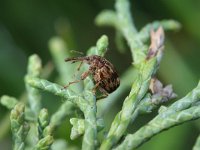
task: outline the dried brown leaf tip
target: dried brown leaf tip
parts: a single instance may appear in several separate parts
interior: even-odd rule
[[[66,86],[64,87],[66,88],[71,84],[76,83],[80,81],[85,79],[86,77],[90,75],[92,76],[94,81],[95,81],[95,85],[93,89],[92,89],[95,94],[97,88],[99,91],[103,93],[106,96],[116,90],[120,84],[120,80],[117,72],[113,65],[108,60],[103,57],[96,55],[90,55],[92,56],[79,57],[69,58],[65,59],[66,62],[70,61],[73,63],[77,62],[81,62],[81,63],[79,67],[80,68],[83,62],[89,65],[89,70],[88,70],[81,75],[81,80],[78,80],[71,82]]]
[[[177,96],[173,91],[172,85],[168,85],[164,87],[163,86],[163,85],[158,79],[154,78],[152,78],[150,83],[150,87],[149,87],[151,91],[152,95],[153,93],[152,98],[152,102],[156,104],[160,104],[164,102],[166,102],[171,99],[176,98]]]
[[[162,27],[161,26],[156,30],[158,31],[151,30],[150,34],[151,42],[148,53],[147,58],[148,59],[152,58],[152,57],[156,56],[159,51],[163,51],[162,50],[164,46],[164,36],[165,38],[164,33],[164,31]]]

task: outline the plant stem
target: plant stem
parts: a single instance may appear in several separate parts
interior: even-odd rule
[[[34,88],[30,87],[26,82],[26,88],[28,95],[28,99],[30,107],[30,108],[34,114],[35,119],[36,119],[41,108],[41,96],[38,90]],[[35,54],[29,57],[27,72],[28,72],[25,78],[30,77],[38,77],[40,76],[42,67],[40,58]]]
[[[188,121],[199,118],[200,116],[200,112],[197,112],[200,110],[200,106],[191,106],[193,105],[200,100],[200,84],[198,84],[198,86],[194,89],[187,95],[183,98],[179,100],[164,110],[160,111],[160,113],[146,125],[139,129],[136,133],[127,135],[125,139],[120,146],[115,149],[132,149],[137,147],[149,139],[153,136],[173,126],[178,125],[187,121]]]
[[[135,64],[137,64],[141,62],[146,56],[144,53],[143,49],[140,49],[143,47],[143,43],[141,42],[139,38],[137,38],[136,33],[137,35],[137,31],[134,25],[130,12],[130,8],[128,0],[117,0],[115,5],[116,9],[117,18],[119,23],[118,24],[119,27],[118,27],[121,31],[121,32],[127,41],[129,46],[131,50],[132,56],[133,59]]]
[[[164,36],[163,28],[159,28],[156,32],[152,31],[151,34],[151,44],[149,50],[153,55],[147,55],[143,48],[144,46],[142,42],[135,36],[136,32],[135,28],[132,24],[129,9],[128,10],[129,5],[128,1],[124,0],[117,0],[116,7],[118,15],[119,22],[122,26],[120,27],[121,31],[125,38],[127,40],[134,58],[134,63],[137,67],[138,73],[137,77],[132,86],[129,96],[125,100],[123,104],[122,110],[117,114],[112,124],[107,136],[102,143],[100,150],[108,150],[114,146],[120,139],[126,130],[128,126],[132,119],[136,118],[138,115],[138,111],[135,111],[138,105],[146,93],[149,87],[150,81],[152,77],[155,73],[157,71],[162,54],[161,46],[163,46]]]
[[[97,137],[97,123],[96,114],[97,112],[96,99],[95,95],[91,91],[94,85],[92,80],[89,78],[91,77],[87,77],[84,81],[84,98],[87,103],[84,107],[80,107],[81,110],[83,111],[85,120],[85,133],[83,138],[82,149],[85,150],[94,150],[95,148],[95,144]],[[95,47],[90,48],[88,51],[88,55],[97,55],[104,56],[108,46],[108,38],[105,34],[98,39],[98,40]]]
[[[97,134],[97,130],[96,115],[96,101],[94,99],[92,95],[91,94],[91,99],[86,99],[88,100],[88,104],[85,108],[87,109],[83,109],[85,121],[85,133],[83,138],[82,149],[85,150],[94,150],[95,148],[95,143]]]
[[[67,89],[63,90],[63,89],[60,85],[53,83],[50,82],[46,80],[35,78],[27,78],[27,82],[30,86],[50,92],[65,99],[70,101],[75,104],[83,111],[85,118],[85,125],[86,125],[84,138],[83,140],[83,144],[82,148],[91,150],[94,149],[95,145],[96,134],[97,130],[96,123],[96,103],[93,98],[94,98],[93,94],[89,96],[85,99],[79,96],[76,96],[71,90]],[[92,96],[92,100],[91,98]]]
[[[146,125],[139,129],[136,133],[132,134],[128,134],[125,139],[116,149],[117,150],[124,150],[122,149],[131,150],[135,148],[136,148],[151,138],[155,135],[174,126],[181,124],[185,122],[200,118],[200,106],[195,106],[188,109],[178,112],[171,114],[168,116],[164,118],[158,115],[157,117],[156,117]]]
[[[100,148],[102,150],[106,150],[110,149],[113,145],[117,143],[117,142],[121,137],[126,130],[131,120],[131,116],[132,116],[139,102],[143,97],[146,93],[148,89],[151,77],[155,70],[157,63],[156,58],[153,58],[148,61],[145,60],[143,64],[140,69],[141,69],[137,78],[135,82],[133,83],[131,91],[129,95],[125,100],[123,104],[122,110],[117,114],[112,124],[108,134],[104,141],[103,142]]]
[[[13,149],[16,150],[24,150],[25,146],[25,139],[29,130],[29,125],[25,122],[24,117],[25,114],[24,113],[25,106],[21,103],[19,103],[12,109],[10,117],[11,125],[11,129],[13,137],[14,144]]]
[[[73,103],[78,105],[80,101],[84,101],[81,99],[80,100],[78,96],[76,96],[76,95],[73,91],[68,88],[69,89],[63,89],[63,87],[55,83],[50,82],[44,79],[29,77],[31,78],[26,78],[26,80],[27,84],[28,84],[33,87],[37,89],[41,89],[42,90],[47,91],[63,98],[65,98],[65,99],[70,101],[73,102]],[[74,100],[74,99],[78,99],[79,100]]]

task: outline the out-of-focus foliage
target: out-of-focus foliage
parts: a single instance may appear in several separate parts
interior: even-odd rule
[[[77,1],[72,0],[66,1],[62,0],[54,1],[28,1],[24,0],[20,1],[13,1],[9,0],[1,2],[0,7],[0,95],[5,94],[17,97],[25,90],[23,78],[26,72],[27,59],[30,54],[37,53],[42,59],[45,65],[51,58],[48,46],[48,42],[52,36],[58,35],[66,41],[69,48],[84,52],[88,47],[94,43],[99,36],[105,33],[109,36],[110,42],[109,50],[106,55],[113,63],[119,71],[119,74],[122,74],[125,68],[131,65],[131,60],[129,51],[125,50],[126,53],[122,54],[116,51],[115,40],[115,33],[113,29],[109,28],[99,28],[94,25],[94,18],[101,10],[113,8],[114,0],[110,1],[93,0]],[[174,19],[179,21],[182,25],[182,30],[176,33],[167,33],[167,39],[164,57],[159,72],[159,78],[166,83],[172,83],[179,98],[196,86],[200,73],[199,65],[200,63],[200,32],[199,28],[200,20],[200,2],[196,1],[184,0],[180,2],[172,0],[147,0],[132,1],[132,11],[137,27],[139,28],[151,21],[163,19]],[[171,148],[176,149],[191,149],[197,136],[200,128],[194,124],[185,124],[185,125],[174,128],[157,136],[140,148],[152,150],[162,149],[167,150]],[[47,93],[43,101],[43,105],[49,108],[50,112],[56,109],[54,106],[60,104],[54,100]],[[70,126],[68,121],[56,132],[56,136],[69,139],[69,131],[65,131],[66,126]],[[10,135],[0,140],[0,148],[9,149],[11,144]],[[4,123],[2,118],[8,111],[0,105],[0,124]],[[143,122],[148,120],[148,116],[144,119],[139,118],[138,122]],[[114,111],[107,116],[107,120],[113,115]],[[121,101],[115,109],[121,108]],[[56,70],[51,77],[56,78]],[[122,63],[118,60],[127,60]],[[134,130],[141,125],[138,125]],[[125,44],[125,49],[127,48]]]

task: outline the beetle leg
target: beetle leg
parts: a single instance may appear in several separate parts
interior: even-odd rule
[[[101,93],[102,92],[104,95],[108,96],[108,92],[104,90],[104,89],[100,87],[99,89]]]
[[[72,84],[80,82],[82,80],[76,80],[71,82],[70,82],[62,88],[66,89],[67,88]]]
[[[83,63],[83,62],[82,60],[77,69],[79,71]]]
[[[80,81],[85,79],[91,72],[90,68],[89,70],[85,72],[81,75],[81,79],[80,80],[76,80],[68,83],[68,84],[63,87],[65,89],[71,85],[72,84],[80,82]]]
[[[103,89],[104,88],[99,87],[99,91],[103,93],[103,94],[97,97],[96,99],[99,100],[107,97],[108,96],[108,92]]]
[[[92,91],[95,95],[96,92],[96,89],[99,88],[100,92],[104,93],[101,95],[96,97],[96,100],[98,100],[106,98],[108,95],[108,94],[103,88],[99,87],[99,84],[102,82],[97,82],[99,83],[96,83],[92,90]]]
[[[96,96],[96,100],[100,100],[105,98],[109,95],[101,95],[97,97]]]
[[[85,72],[81,75],[81,80],[84,80],[88,75],[89,77],[89,75],[91,72],[91,70],[89,70]]]
[[[83,63],[83,61],[81,61],[81,62],[77,68],[77,71],[76,69],[77,73],[76,71],[75,74],[73,75],[74,79],[75,77],[78,73],[77,72],[81,70],[80,69]]]
[[[93,88],[92,87],[92,91],[95,95],[96,92],[96,88],[97,89],[100,83],[101,82],[97,82]]]

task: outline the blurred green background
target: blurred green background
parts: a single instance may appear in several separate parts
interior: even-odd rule
[[[116,67],[120,75],[131,65],[131,58],[128,50],[123,54],[116,50],[115,37],[115,32],[113,28],[99,28],[94,23],[95,16],[101,11],[105,9],[114,9],[114,0],[107,1],[105,0],[70,0],[66,1],[62,0],[53,1],[25,0],[16,1],[8,0],[1,0],[0,5],[0,69],[0,96],[4,94],[16,97],[19,97],[25,88],[23,79],[26,72],[27,57],[36,52],[42,59],[44,64],[51,60],[51,56],[49,51],[48,44],[49,39],[57,35],[66,40],[69,48],[85,52],[90,46],[95,45],[97,39],[103,34],[108,35],[110,43],[109,50],[106,56]],[[176,92],[180,98],[196,86],[200,75],[200,31],[199,27],[200,23],[200,0],[184,0],[180,1],[170,0],[135,0],[131,2],[132,6],[131,11],[138,30],[146,24],[155,20],[170,19],[174,19],[178,21],[182,24],[182,29],[178,32],[166,32],[166,43],[165,54],[158,75],[161,80],[166,84],[172,83]],[[199,132],[198,122],[196,123],[188,123],[161,133],[139,148],[141,150],[157,150],[161,149],[166,150],[170,149],[183,150],[191,149]],[[54,104],[60,105],[59,99],[54,100],[47,94],[43,105],[53,112],[56,109]],[[11,149],[11,137],[9,133],[5,138],[0,139],[0,149]],[[63,125],[56,134],[57,137],[69,139],[69,128],[66,132],[66,124]],[[139,117],[137,128],[145,121],[142,120],[149,120],[153,115]],[[9,111],[0,105],[0,119]],[[119,110],[124,97],[121,97],[121,102],[117,105]],[[51,77],[52,81],[56,76],[56,70]],[[106,119],[111,121],[113,116],[111,115]]]

